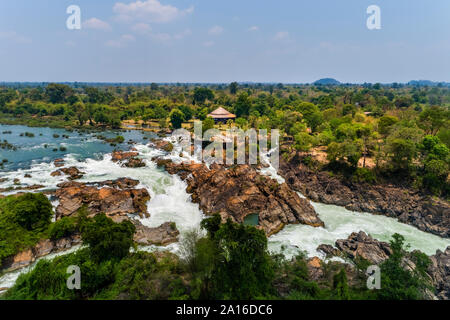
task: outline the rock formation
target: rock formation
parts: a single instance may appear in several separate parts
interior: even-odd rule
[[[431,263],[428,269],[428,273],[431,277],[436,289],[436,295],[438,299],[445,300],[450,300],[450,245],[444,252],[437,250],[436,254],[430,257]]]
[[[84,174],[84,172],[79,171],[79,169],[75,167],[70,167],[68,168],[62,168],[55,171],[51,173],[51,176],[60,176],[63,174],[64,174],[69,176],[69,180],[73,180],[80,179]]]
[[[42,240],[34,247],[25,251],[23,251],[5,260],[2,266],[2,271],[10,272],[28,266],[38,259],[52,253],[55,253],[67,250],[74,246],[81,243],[81,236],[77,234],[70,237],[64,238],[59,239],[54,241],[47,239]]]
[[[138,214],[142,217],[148,217],[146,202],[150,200],[150,195],[146,189],[134,189],[130,187],[138,184],[138,181],[127,179],[119,179],[115,181],[105,181],[106,186],[99,189],[93,185],[102,185],[102,183],[91,184],[75,182],[65,182],[58,185],[59,189],[56,190],[55,195],[59,199],[59,204],[56,210],[56,215],[57,219],[65,216],[71,216],[84,205],[91,216],[99,213],[103,213],[112,218],[119,216],[125,216],[128,214]]]
[[[372,185],[365,183],[358,183],[330,176],[327,172],[315,172],[304,165],[300,161],[300,156],[296,155],[288,163],[280,157],[280,173],[291,187],[313,201],[341,206],[353,211],[359,211],[385,215],[391,217],[396,218],[401,222],[413,225],[419,229],[428,232],[444,237],[450,237],[450,205],[447,201],[436,199],[412,189],[390,185]]]
[[[143,225],[137,220],[132,220],[136,228],[136,231],[134,236],[134,240],[137,244],[142,245],[154,245],[165,246],[171,243],[178,241],[179,232],[176,227],[175,223],[171,222],[167,222],[158,227],[154,228],[150,228]]]
[[[358,258],[362,258],[373,264],[379,265],[389,258],[392,253],[391,247],[388,243],[379,241],[373,238],[365,233],[360,231],[359,233],[353,233],[346,239],[341,239],[336,241],[336,247],[329,245],[321,245],[316,249],[327,254],[327,256],[337,256],[349,258],[355,262]],[[431,263],[428,268],[427,272],[431,280],[432,285],[436,288],[435,294],[427,291],[427,295],[429,299],[437,299],[446,300],[450,299],[450,246],[443,252],[438,249],[435,255],[430,256]],[[411,254],[407,254],[402,262],[404,268],[413,271],[416,267],[412,257],[413,251]]]
[[[205,214],[210,215],[216,213],[220,213],[223,219],[231,218],[234,222],[242,223],[248,214],[259,214],[259,227],[269,236],[279,231],[287,224],[296,224],[301,223],[316,227],[325,226],[307,200],[300,198],[287,184],[280,184],[275,180],[260,174],[253,167],[246,165],[239,165],[228,168],[217,165],[212,165],[209,170],[204,164],[188,163],[175,164],[169,160],[158,160],[158,166],[164,166],[170,174],[177,174],[188,183],[187,192],[192,195],[192,201],[198,203]]]
[[[114,151],[112,154],[112,161],[121,163],[121,165],[126,167],[133,168],[143,167],[146,165],[145,164],[142,159],[136,158],[139,154],[138,152],[134,151],[125,152],[121,151]]]

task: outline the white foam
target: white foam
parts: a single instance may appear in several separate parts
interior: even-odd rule
[[[345,239],[353,232],[363,231],[369,234],[376,239],[388,242],[394,233],[402,234],[405,238],[405,242],[411,245],[410,250],[418,249],[430,256],[435,253],[437,249],[443,250],[450,245],[450,239],[445,239],[435,235],[421,231],[414,227],[397,221],[396,219],[384,216],[358,212],[353,212],[338,206],[311,202],[319,216],[325,224],[325,228],[320,227],[316,228],[305,225],[288,225],[283,230],[269,238],[269,250],[276,252],[282,252],[282,245],[286,247],[285,251],[286,255],[291,256],[296,254],[301,250],[305,250],[309,257],[316,256],[324,258],[323,254],[315,250],[321,244],[328,244],[333,245],[337,239]]]

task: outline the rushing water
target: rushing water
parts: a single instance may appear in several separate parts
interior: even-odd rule
[[[148,206],[149,218],[141,219],[142,223],[150,227],[155,227],[167,221],[175,222],[182,235],[187,231],[198,228],[204,216],[197,204],[192,203],[189,195],[186,191],[186,184],[177,175],[170,175],[155,165],[151,158],[162,155],[175,161],[188,160],[196,160],[186,155],[180,156],[181,149],[177,144],[169,156],[148,145],[148,139],[153,135],[139,131],[125,132],[102,132],[102,136],[113,137],[119,134],[125,137],[125,143],[117,147],[127,150],[126,140],[131,139],[136,141],[135,147],[147,166],[142,168],[125,168],[111,161],[110,152],[115,148],[96,138],[96,134],[69,132],[60,129],[38,128],[31,128],[20,126],[8,126],[0,125],[0,140],[5,140],[19,147],[17,151],[0,150],[0,159],[7,158],[8,162],[0,172],[0,179],[7,178],[5,182],[0,182],[0,189],[14,186],[14,179],[19,179],[22,185],[40,184],[46,189],[54,189],[59,182],[64,181],[66,177],[51,177],[50,173],[56,170],[52,160],[64,157],[66,166],[75,166],[86,173],[80,181],[91,182],[128,177],[141,181],[137,188],[146,188],[151,196]],[[352,232],[365,231],[378,240],[388,241],[394,233],[401,233],[411,245],[411,249],[418,249],[430,255],[438,249],[444,249],[450,244],[450,240],[427,233],[388,217],[349,211],[341,207],[316,203],[312,203],[316,211],[325,224],[325,228],[315,228],[304,225],[288,225],[279,233],[269,238],[269,250],[284,253],[287,257],[304,250],[308,256],[323,256],[315,250],[320,243],[333,244],[338,239],[346,239]],[[10,287],[20,273],[28,269],[4,275],[0,280],[0,287]],[[276,179],[280,184],[285,181],[274,168],[269,166],[260,172]],[[145,250],[166,249],[176,252],[179,248],[177,243],[161,248],[153,246],[145,248]],[[35,134],[35,138],[19,137],[22,132],[31,132]],[[51,150],[63,143],[68,150],[64,152]],[[70,138],[52,138],[55,133],[60,135],[65,134]],[[11,134],[1,134],[5,131],[11,131]],[[28,174],[32,178],[24,178]]]

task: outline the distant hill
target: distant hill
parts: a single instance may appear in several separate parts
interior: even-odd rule
[[[322,78],[324,79],[320,79],[314,82],[315,85],[337,85],[341,84],[340,82],[335,79],[331,78]]]

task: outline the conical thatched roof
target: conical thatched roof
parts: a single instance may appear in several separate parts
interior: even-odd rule
[[[214,119],[223,119],[236,118],[236,115],[233,114],[229,112],[225,109],[221,107],[218,108],[209,114],[208,113],[208,117],[210,117]]]

